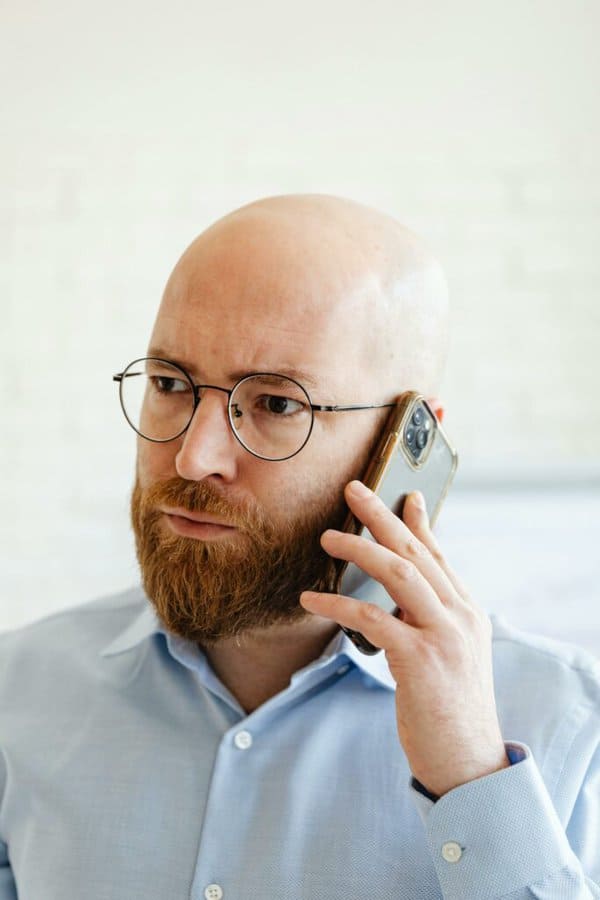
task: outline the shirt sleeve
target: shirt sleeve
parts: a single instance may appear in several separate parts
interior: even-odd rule
[[[600,899],[600,752],[596,753],[581,785],[570,822],[574,843],[572,847],[529,747],[521,742],[504,742],[511,766],[457,787],[434,801],[415,779],[411,779],[412,796],[425,828],[429,847],[444,899],[451,900],[468,897],[506,898],[512,900],[585,900]],[[589,868],[584,872],[582,859]],[[575,853],[581,848],[581,860]]]

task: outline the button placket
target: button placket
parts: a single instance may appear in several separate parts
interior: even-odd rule
[[[234,745],[239,749],[246,750],[252,746],[253,738],[249,731],[243,729],[235,733],[233,740]],[[204,890],[204,896],[205,900],[222,900],[224,895],[221,886],[215,882],[206,886]]]

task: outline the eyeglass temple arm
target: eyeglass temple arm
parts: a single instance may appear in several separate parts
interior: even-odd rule
[[[388,404],[366,405],[337,405],[333,406],[325,405],[319,405],[311,404],[311,408],[315,411],[339,411],[362,410],[366,409],[394,407],[396,403],[386,403]]]

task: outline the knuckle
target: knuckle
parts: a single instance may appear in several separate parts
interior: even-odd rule
[[[396,557],[391,564],[392,575],[398,579],[409,580],[415,576],[417,569],[411,562],[400,557]]]
[[[371,517],[374,522],[378,522],[385,521],[390,512],[379,496],[373,495],[372,500]]]
[[[428,555],[429,551],[423,543],[414,537],[408,537],[405,547],[405,552],[410,556],[416,558],[421,558]]]
[[[432,671],[439,669],[441,661],[443,661],[445,647],[442,641],[431,635],[426,635],[420,633],[416,641],[415,650],[425,670]]]
[[[490,637],[493,629],[491,621],[488,615],[483,609],[469,601],[465,600],[463,609],[463,613],[469,624],[474,630],[481,631],[484,636]]]
[[[367,621],[371,623],[380,623],[386,614],[382,608],[372,603],[367,602],[362,605],[361,609],[362,617]]]

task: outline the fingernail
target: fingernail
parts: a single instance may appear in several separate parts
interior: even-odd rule
[[[423,494],[419,491],[415,491],[413,494],[413,502],[415,506],[424,511],[426,510],[426,506]]]
[[[349,483],[349,490],[352,495],[358,498],[366,498],[372,493],[370,489],[365,486],[362,482],[356,480]]]

